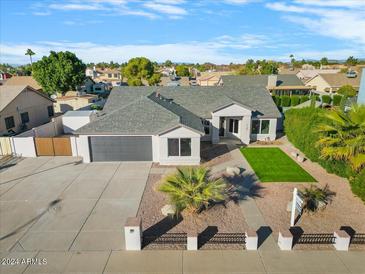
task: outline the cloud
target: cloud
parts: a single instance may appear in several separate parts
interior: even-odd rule
[[[36,16],[47,16],[51,15],[51,12],[47,11],[46,12],[42,12],[38,11],[40,12],[33,12],[32,14]]]
[[[224,0],[225,3],[232,4],[247,4],[252,2],[256,2],[259,0]]]
[[[266,7],[272,10],[278,11],[283,13],[283,18],[292,23],[301,26],[315,34],[342,40],[350,44],[354,44],[364,48],[365,46],[365,1],[340,1],[331,0],[329,1],[320,0],[312,1],[296,0],[294,5],[288,4],[285,2],[266,3]],[[349,4],[345,6],[345,2]]]
[[[148,2],[144,4],[144,7],[148,8],[161,13],[173,15],[186,15],[187,13],[187,11],[183,8],[173,5],[161,4],[157,2]]]

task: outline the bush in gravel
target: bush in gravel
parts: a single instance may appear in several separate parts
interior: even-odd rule
[[[285,95],[284,94],[281,98],[281,106],[284,107],[289,107],[290,105],[291,100],[289,96]]]
[[[343,96],[341,95],[333,95],[332,102],[333,100],[333,106],[340,106],[341,102]]]
[[[304,212],[314,213],[318,211],[320,209],[324,209],[328,204],[332,202],[333,196],[335,196],[334,192],[330,191],[328,185],[327,185],[322,188],[317,187],[312,185],[312,186],[308,187],[303,190],[299,190],[299,194],[303,200],[303,204],[302,207]]]
[[[169,195],[170,203],[175,206],[176,210],[175,214],[178,215],[185,209],[188,213],[198,213],[207,208],[213,203],[224,201],[228,197],[227,185],[222,178],[214,179],[210,176],[208,168],[198,167],[196,168],[178,168],[176,173],[173,174],[166,177],[159,188],[160,191]]]
[[[332,98],[328,95],[322,95],[322,103],[326,104],[330,104],[332,100]]]
[[[291,106],[295,106],[299,105],[300,101],[300,97],[298,96],[291,96]]]

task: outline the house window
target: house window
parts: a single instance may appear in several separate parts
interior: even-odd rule
[[[114,78],[118,78],[118,74],[115,73],[114,76]]]
[[[238,127],[239,123],[238,119],[230,119],[229,122],[229,132],[234,133],[238,133]]]
[[[53,106],[48,106],[47,108],[48,112],[48,116],[50,117],[54,116],[54,111]]]
[[[112,74],[110,74],[112,73],[108,74],[108,78],[112,78]]]
[[[202,122],[204,129],[205,134],[208,135],[210,134],[210,122],[206,120],[202,120]]]
[[[10,129],[15,127],[15,124],[13,116],[9,117],[6,117],[5,119],[6,129]]]
[[[191,139],[189,138],[180,138],[182,139],[176,138],[169,138],[168,141],[168,156],[191,156]]]
[[[252,120],[252,126],[251,133],[254,134],[268,134],[269,132],[270,124],[270,120]]]
[[[28,123],[29,121],[29,116],[28,112],[23,112],[25,113],[21,113],[21,118],[22,124]]]

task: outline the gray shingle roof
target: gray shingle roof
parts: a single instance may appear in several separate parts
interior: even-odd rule
[[[248,87],[257,86],[266,87],[268,83],[268,75],[228,75],[226,76],[222,76],[222,79],[225,86],[230,85],[238,85],[238,84],[243,87]],[[303,82],[294,74],[292,75],[287,74],[287,75],[280,74],[278,75],[277,76],[277,86],[304,86]]]
[[[232,81],[231,83],[223,86],[205,87],[198,86],[190,87],[157,87],[153,86],[131,87],[114,87],[110,95],[104,108],[105,115],[78,130],[79,134],[94,133],[98,134],[105,133],[132,134],[156,134],[179,125],[185,125],[198,131],[203,132],[201,119],[207,119],[211,118],[211,113],[221,107],[234,103],[240,104],[254,110],[253,116],[269,118],[278,118],[281,116],[268,91],[262,85],[242,86],[240,81]],[[163,99],[157,98],[155,92],[159,93]]]

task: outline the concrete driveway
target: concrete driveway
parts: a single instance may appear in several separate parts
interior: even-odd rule
[[[0,252],[49,251],[99,251],[122,250],[124,246],[123,232],[122,228],[127,217],[134,216],[137,212],[151,166],[151,162],[123,162],[82,164],[77,158],[67,157],[42,157],[24,159],[15,165],[0,173],[0,237],[4,237],[0,242]],[[59,203],[49,206],[51,202],[60,199]]]

